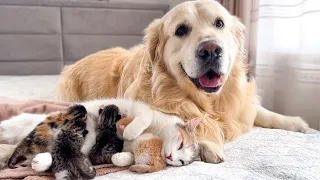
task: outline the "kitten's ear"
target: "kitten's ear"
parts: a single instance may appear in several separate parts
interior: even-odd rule
[[[101,107],[98,112],[99,114],[100,116],[103,110]]]
[[[186,122],[185,124],[188,130],[190,131],[194,131],[194,130],[200,122],[201,120],[202,119],[198,117],[193,119],[192,119]]]
[[[105,106],[106,105],[101,104],[103,105],[99,105],[99,112],[98,110],[99,116],[101,114],[103,109]]]

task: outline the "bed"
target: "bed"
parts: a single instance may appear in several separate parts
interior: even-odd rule
[[[307,134],[271,129],[256,128],[250,132],[244,134],[236,140],[230,143],[226,143],[224,148],[226,157],[225,162],[220,164],[209,164],[201,162],[195,162],[187,166],[177,168],[169,167],[159,172],[150,174],[140,175],[135,174],[128,171],[122,171],[101,176],[95,178],[100,180],[111,179],[139,179],[144,180],[157,179],[161,180],[165,179],[176,180],[190,179],[194,180],[201,179],[269,179],[301,179],[316,180],[320,179],[320,132],[314,130]],[[0,95],[23,99],[46,99],[51,100],[55,98],[55,93],[56,85],[58,78],[57,74],[52,76],[0,76]]]

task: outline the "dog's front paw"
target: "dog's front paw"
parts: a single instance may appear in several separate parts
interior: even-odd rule
[[[199,141],[200,149],[200,155],[201,161],[205,161],[204,162],[217,164],[218,163],[224,162],[224,156],[222,148],[218,145],[212,142],[204,141],[200,142]]]
[[[113,155],[111,159],[113,164],[116,166],[121,167],[132,165],[134,162],[134,155],[130,152],[119,152],[121,153],[117,153]]]
[[[32,165],[32,169],[36,171],[37,172],[43,172],[47,170],[51,167],[52,162],[52,158],[51,154],[47,152],[48,153],[41,153],[36,155],[33,159],[31,165]]]

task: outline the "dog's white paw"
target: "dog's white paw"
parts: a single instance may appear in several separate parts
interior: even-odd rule
[[[205,162],[209,163],[213,163],[215,164],[219,163],[224,162],[224,155],[222,146],[219,146],[219,145],[212,142],[206,141],[201,141],[199,142],[200,150],[200,159]]]
[[[111,159],[113,164],[116,166],[121,167],[132,165],[134,162],[134,155],[130,152],[119,152],[121,153],[117,153],[113,155]]]
[[[32,169],[36,171],[37,172],[43,172],[49,169],[52,163],[52,158],[51,154],[47,152],[48,153],[41,153],[36,155],[33,159],[31,165],[32,165]]]

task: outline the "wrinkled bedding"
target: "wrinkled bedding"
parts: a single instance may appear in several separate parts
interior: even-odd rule
[[[144,180],[157,179],[161,180],[168,179],[186,180],[209,179],[250,179],[254,180],[263,179],[299,179],[320,180],[320,131],[315,131],[305,134],[280,130],[256,128],[252,132],[246,133],[236,140],[232,142],[225,144],[225,152],[226,158],[224,163],[218,164],[208,164],[201,162],[195,162],[187,166],[177,168],[169,167],[159,172],[150,174],[139,175],[126,171],[117,172],[98,177],[95,179],[121,179],[125,180],[130,179],[139,179]],[[0,76],[0,96],[7,96],[22,99],[45,99],[50,100],[54,99],[57,79],[57,76],[27,76],[23,77],[5,76]]]
[[[33,100],[35,99],[29,100],[21,100],[8,97],[4,96],[0,96],[0,121],[3,120],[9,119],[10,117],[15,116],[22,113],[41,114],[46,114],[57,111],[65,110],[71,103],[60,102],[45,100]]]

